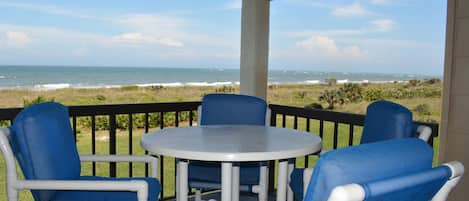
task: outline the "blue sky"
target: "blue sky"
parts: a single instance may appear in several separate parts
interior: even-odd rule
[[[239,68],[241,0],[183,0],[161,1],[150,0],[130,1],[126,0],[100,1],[85,0],[75,1],[50,0],[44,1],[0,1],[0,65],[60,65],[103,66],[181,67]],[[273,0],[271,4],[270,58],[269,65],[270,69],[281,69],[323,71],[357,72],[410,73],[442,75],[443,69],[446,11],[446,0]]]

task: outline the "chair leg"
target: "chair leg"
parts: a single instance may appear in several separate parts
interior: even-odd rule
[[[8,198],[8,201],[18,201],[18,192],[17,190],[12,188],[8,188],[7,194]]]
[[[289,163],[288,165],[288,169],[287,182],[288,180],[287,189],[287,201],[293,201],[294,196],[293,193],[293,192],[289,184],[290,184],[291,180],[290,178],[294,168],[294,163]]]
[[[268,168],[266,165],[262,165],[260,169],[260,179],[259,177],[260,182],[259,184],[258,199],[260,201],[267,201],[268,195]]]
[[[200,189],[196,189],[195,194],[195,201],[202,201],[202,197],[201,190]]]

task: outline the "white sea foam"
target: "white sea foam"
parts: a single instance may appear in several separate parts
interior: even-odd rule
[[[174,87],[183,86],[185,85],[179,82],[174,82],[172,83],[150,83],[142,84],[138,84],[135,86],[144,87],[158,86],[169,87]]]
[[[60,83],[56,84],[37,84],[32,87],[36,90],[55,90],[59,89],[70,88],[71,85],[67,83]]]
[[[342,80],[337,80],[337,83],[340,84],[348,83],[350,81],[348,79],[344,79]]]
[[[303,83],[310,84],[319,84],[322,82],[319,80],[307,80]]]

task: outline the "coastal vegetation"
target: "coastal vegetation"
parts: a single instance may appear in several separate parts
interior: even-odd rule
[[[440,122],[440,115],[442,84],[439,79],[419,80],[414,80],[406,82],[386,83],[356,83],[338,84],[332,80],[325,84],[303,85],[268,85],[268,103],[318,109],[325,109],[337,111],[364,114],[368,104],[373,101],[383,99],[393,101],[404,105],[413,111],[415,120],[430,122]],[[81,89],[65,89],[42,91],[20,90],[0,90],[3,96],[0,100],[0,108],[23,107],[32,104],[51,100],[68,105],[82,105],[140,103],[161,102],[200,101],[203,96],[210,93],[239,93],[239,86],[232,85],[212,87],[208,86],[198,87],[183,86],[179,87],[165,87],[159,86],[147,87],[129,86],[118,88]],[[77,139],[77,145],[81,154],[91,154],[91,140],[90,119],[86,117],[78,117],[77,122],[78,134]],[[109,150],[108,118],[97,116],[96,121],[97,130],[96,135],[96,154],[107,154]],[[128,154],[128,117],[117,115],[117,154]],[[133,119],[134,132],[132,138],[134,154],[145,154],[144,150],[140,149],[139,140],[144,133],[144,115],[135,115]],[[174,158],[164,157],[165,178],[164,182],[166,196],[173,194],[174,179],[171,179],[174,174]],[[324,148],[332,148],[332,135],[327,135],[333,131],[333,124],[325,123],[324,128],[325,135],[323,139]],[[340,125],[338,133],[339,137],[339,147],[347,146],[348,138],[348,127]],[[4,184],[4,165],[3,160],[0,156],[0,201],[6,200]],[[96,163],[97,175],[106,176],[110,173],[107,163]],[[144,164],[132,163],[133,176],[144,176]],[[159,128],[159,114],[149,114],[151,131]],[[127,176],[129,163],[119,163],[117,169],[118,176],[123,177]],[[174,126],[174,115],[164,115],[164,126]],[[91,173],[91,163],[82,163],[82,171],[84,175]],[[187,126],[188,113],[182,112],[179,117],[182,122],[180,126]],[[353,138],[354,144],[358,144],[361,131],[361,127],[356,127],[354,131],[356,137]],[[25,192],[21,194],[20,200],[32,201],[30,193]],[[300,119],[298,129],[304,130],[306,122]],[[313,121],[311,131],[315,133],[319,128]],[[298,159],[297,164],[301,166],[304,164],[304,159]],[[293,127],[292,121],[288,121],[286,127]],[[317,160],[311,156],[312,161]],[[309,162],[310,167],[314,164]]]

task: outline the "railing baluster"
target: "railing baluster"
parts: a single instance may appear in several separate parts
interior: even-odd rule
[[[129,140],[128,144],[129,148],[128,152],[130,156],[131,155],[133,154],[133,117],[132,113],[129,113],[128,115],[128,119],[129,123],[128,124],[129,136]],[[132,177],[133,175],[133,167],[132,162],[129,162],[129,177]]]
[[[310,118],[306,118],[306,132],[310,132]],[[309,157],[307,154],[304,158],[305,169],[306,168],[308,168],[309,164]]]
[[[111,155],[115,155],[116,153],[116,115],[114,114],[110,114],[109,117],[110,128],[109,135],[109,154]],[[110,177],[116,177],[116,163],[114,162],[110,162],[109,170],[110,172]]]
[[[96,136],[95,132],[96,128],[95,115],[92,115],[91,118],[91,132],[92,154],[95,155],[96,153],[96,147],[95,136]],[[92,162],[92,175],[95,176],[96,176],[96,162]]]
[[[319,131],[319,135],[321,139],[323,138],[324,130],[324,121],[322,120],[320,120]]]
[[[177,110],[175,113],[175,127],[179,127],[179,113]],[[174,174],[174,178],[178,177],[177,176],[177,170],[176,172],[177,164],[177,160],[175,157],[174,161],[174,165],[175,169]],[[176,189],[176,185],[175,185],[175,189]],[[176,195],[176,191],[174,194]],[[176,184],[176,182],[174,182],[175,184]]]
[[[333,139],[334,137],[333,142],[333,149],[337,149],[338,141],[338,122],[334,122],[334,132]]]
[[[352,146],[353,144],[354,130],[354,126],[355,125],[351,124],[349,126],[349,146]]]
[[[285,128],[286,126],[286,115],[284,114],[282,114],[282,127]]]
[[[192,126],[193,124],[193,111],[189,111],[189,126]]]
[[[296,114],[294,117],[294,129],[298,129],[298,117]]]
[[[149,132],[149,126],[150,128],[149,121],[149,114],[147,111],[145,114],[145,125],[144,130],[145,128],[145,134]],[[148,168],[148,163],[145,163],[145,177],[148,177],[149,173],[148,170],[149,166]],[[148,151],[145,151],[145,155],[148,155]]]
[[[77,142],[77,119],[76,121],[77,117],[75,116],[73,116],[72,119],[72,123],[73,131],[75,142]]]

